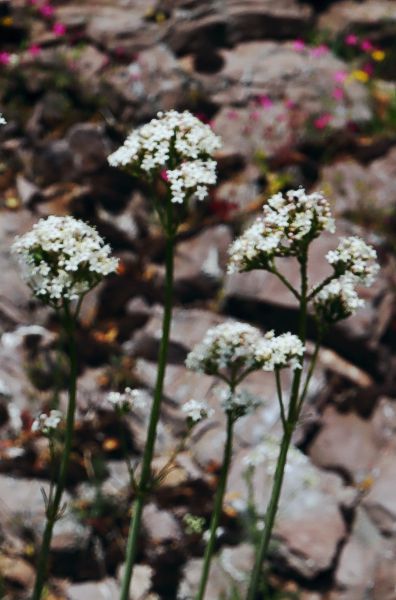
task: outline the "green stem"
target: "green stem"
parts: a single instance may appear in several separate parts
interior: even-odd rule
[[[204,560],[199,589],[196,600],[203,600],[209,575],[211,560],[213,555],[216,539],[216,532],[219,522],[223,504],[223,500],[227,482],[228,473],[230,465],[232,453],[233,428],[234,420],[232,415],[227,414],[227,433],[222,466],[216,494],[214,508],[211,520],[209,540],[205,550]]]
[[[63,493],[65,488],[73,437],[76,402],[77,376],[77,355],[75,335],[75,320],[71,315],[67,305],[65,305],[64,326],[67,337],[69,349],[70,372],[68,405],[66,421],[65,441],[56,489],[53,500],[48,507],[47,514],[47,519],[38,560],[36,578],[32,598],[32,600],[40,600],[47,576],[47,569],[51,542],[54,525],[59,516],[59,512]]]
[[[255,600],[257,596],[261,581],[262,569],[263,562],[267,556],[280,498],[288,452],[295,426],[298,420],[300,407],[299,402],[299,394],[304,357],[302,356],[300,360],[300,368],[295,370],[293,379],[287,418],[282,439],[269,503],[267,508],[265,520],[265,527],[258,545],[255,562],[250,581],[248,593],[246,600]],[[307,250],[299,257],[301,281],[300,306],[298,322],[298,335],[304,344],[306,339],[307,315],[307,292],[308,288],[307,267]]]
[[[313,373],[315,369],[316,364],[321,343],[321,335],[319,331],[316,341],[314,352],[312,356],[310,366],[306,378],[303,389],[298,402],[298,413],[300,413],[303,404],[306,396]]]
[[[280,279],[280,280],[295,297],[296,299],[300,301],[300,295],[297,291],[289,282],[284,276],[281,272],[279,272],[275,266],[274,264],[271,270],[271,272]]]
[[[173,266],[174,244],[174,234],[168,231],[166,239],[166,264],[165,287],[165,297],[162,327],[162,337],[159,351],[158,368],[153,400],[150,417],[146,442],[143,455],[140,480],[135,501],[132,508],[131,521],[127,542],[125,570],[122,583],[120,600],[128,600],[130,587],[137,550],[142,513],[147,494],[150,490],[151,470],[151,463],[153,458],[157,427],[160,415],[160,410],[167,359],[172,312],[173,286]],[[170,222],[172,206],[168,202],[168,222]]]
[[[293,431],[292,428],[287,428],[283,435],[274,478],[274,482],[269,503],[267,509],[265,519],[265,527],[258,546],[255,564],[252,572],[247,600],[255,600],[261,584],[262,566],[263,561],[267,554],[269,545],[276,516],[282,487],[288,451]]]
[[[281,384],[280,377],[280,369],[276,368],[275,371],[276,384],[278,401],[279,401],[281,420],[283,428],[284,432],[285,431],[287,423],[286,422],[286,418],[284,406],[283,401],[283,397]]]

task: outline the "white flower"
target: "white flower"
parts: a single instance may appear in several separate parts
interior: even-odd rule
[[[63,414],[58,410],[51,410],[49,415],[43,413],[38,416],[33,422],[31,429],[34,432],[40,432],[47,436],[52,434],[56,430],[63,419]]]
[[[253,411],[261,404],[261,399],[246,390],[240,390],[232,392],[229,388],[221,391],[220,396],[221,403],[223,410],[227,413],[232,413],[234,417],[241,417]]]
[[[209,159],[221,146],[220,138],[214,134],[211,128],[187,111],[179,112],[172,110],[165,113],[160,112],[157,116],[148,123],[133,131],[127,138],[122,146],[108,157],[109,165],[116,167],[129,167],[133,171],[150,177],[163,171],[169,181],[172,194],[172,202],[181,203],[189,196],[195,194],[197,198],[201,200],[207,196],[207,186],[216,183],[215,161]]]
[[[94,228],[84,222],[69,216],[65,217],[51,216],[46,219],[42,219],[34,225],[32,230],[23,235],[16,238],[12,248],[13,253],[17,256],[23,270],[24,277],[36,296],[48,303],[54,305],[60,305],[63,300],[75,300],[97,285],[104,276],[116,271],[119,260],[110,256],[111,250]]]
[[[229,321],[208,330],[202,342],[196,345],[188,355],[186,361],[186,368],[211,375],[226,373],[227,378],[232,373],[234,377],[241,373],[261,369],[268,371],[289,366],[300,368],[300,358],[303,354],[305,348],[299,338],[291,333],[287,333],[275,336],[273,330],[264,335],[256,328],[245,323]]]
[[[212,156],[214,152],[221,147],[221,142],[219,137],[215,135],[211,128],[187,111],[181,113],[174,110],[164,113],[160,112],[157,116],[148,123],[133,131],[126,139],[123,146],[109,156],[108,161],[111,166],[135,166],[147,172],[157,169],[168,168],[171,153],[174,164],[178,165],[187,160],[195,160]]]
[[[199,401],[192,399],[183,404],[182,411],[185,413],[187,418],[196,423],[206,418],[212,417],[214,413],[213,409],[209,407],[207,403],[203,401]]]
[[[333,280],[324,287],[316,296],[314,300],[314,307],[319,318],[329,323],[333,323],[337,321],[348,317],[354,314],[358,308],[364,306],[364,301],[360,299],[355,289],[355,280],[347,272],[347,274]]]
[[[5,125],[6,123],[6,121],[1,112],[0,115],[0,125]]]
[[[146,407],[146,399],[144,394],[141,390],[137,389],[133,389],[126,387],[123,393],[119,392],[112,391],[108,393],[107,397],[107,401],[112,405],[115,410],[119,410],[126,413],[134,409],[138,409]]]
[[[209,329],[206,333],[202,342],[196,345],[188,355],[186,361],[186,367],[194,371],[203,372],[209,374],[217,374],[223,370],[234,370],[251,368],[256,364],[255,353],[255,348],[262,336],[261,332],[256,328],[244,323],[229,321]]]
[[[271,263],[275,257],[298,255],[302,246],[308,243],[319,235],[323,230],[334,231],[334,221],[332,217],[329,204],[322,194],[317,192],[308,194],[301,188],[297,190],[291,190],[286,193],[286,197],[280,193],[276,194],[269,199],[263,210],[263,214],[237,239],[232,243],[229,249],[230,258],[228,268],[229,273],[244,271],[256,268],[271,269]]]
[[[337,275],[342,275],[346,273],[350,273],[354,277],[362,283],[366,285],[371,285],[375,278],[379,270],[376,251],[371,246],[367,244],[360,238],[356,236],[340,238],[340,243],[336,249],[327,253],[326,258],[333,267]]]
[[[273,331],[266,333],[265,338],[261,340],[256,349],[256,360],[262,363],[262,368],[267,371],[288,367],[295,369],[301,368],[301,363],[300,358],[304,355],[305,348],[299,337],[289,332],[276,336]]]
[[[208,185],[212,185],[216,183],[216,162],[212,160],[196,160],[182,163],[179,168],[166,171],[167,176],[172,194],[172,203],[182,203],[189,195],[194,194],[200,200],[204,200],[208,193]]]

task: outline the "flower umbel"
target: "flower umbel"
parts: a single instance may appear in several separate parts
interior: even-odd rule
[[[302,248],[319,235],[323,230],[334,231],[334,221],[331,215],[329,203],[319,191],[308,195],[302,187],[297,190],[290,190],[284,195],[278,193],[271,197],[263,210],[263,215],[257,218],[254,224],[245,231],[229,248],[229,258],[228,273],[246,271],[256,268],[261,268],[271,270],[271,263],[275,257],[290,256],[298,256]]]
[[[354,314],[358,308],[364,306],[364,301],[360,299],[355,289],[356,282],[349,274],[345,275],[333,280],[321,289],[316,296],[314,300],[314,305],[316,314],[321,321],[330,324],[346,318]]]
[[[180,112],[173,110],[164,113],[160,112],[157,116],[148,123],[131,132],[121,147],[108,157],[110,166],[129,168],[133,173],[150,180],[162,172],[164,180],[169,181],[172,195],[171,200],[175,203],[182,203],[186,198],[195,194],[201,201],[207,194],[207,186],[216,183],[215,161],[210,160],[214,152],[221,147],[220,137],[216,136],[210,127],[202,122],[188,111]]]
[[[371,285],[373,282],[379,270],[379,266],[376,261],[377,257],[376,251],[369,245],[365,243],[362,239],[356,236],[347,237],[341,238],[338,246],[335,250],[327,252],[326,259],[332,265],[336,274],[339,275],[349,274],[358,281],[365,285]]]
[[[127,386],[123,392],[110,391],[107,396],[107,401],[112,405],[114,409],[123,413],[128,413],[135,409],[144,408],[146,405],[146,399],[143,391],[139,389],[132,389]]]
[[[222,391],[220,395],[221,404],[224,412],[232,415],[234,419],[244,416],[254,411],[261,403],[261,399],[246,390],[231,391],[229,388]]]
[[[63,414],[58,410],[51,410],[49,414],[42,413],[33,421],[31,429],[34,432],[40,432],[46,436],[51,436],[59,426],[63,419]]]
[[[198,401],[193,398],[185,403],[182,407],[182,411],[186,414],[186,418],[193,424],[195,424],[204,419],[213,416],[214,410],[208,406],[206,402],[202,401]]]
[[[58,306],[64,301],[75,300],[84,295],[101,281],[104,276],[116,271],[119,260],[110,256],[111,250],[94,228],[84,222],[69,216],[65,217],[51,216],[36,223],[31,231],[15,239],[12,249],[23,269],[25,278],[35,295],[48,304]]]
[[[196,345],[188,355],[186,361],[186,365],[189,369],[211,375],[217,375],[221,374],[227,378],[240,376],[241,373],[245,373],[260,369],[268,371],[289,366],[296,368],[300,366],[299,358],[303,355],[304,347],[299,338],[291,333],[286,333],[275,337],[273,330],[264,335],[256,328],[245,323],[229,321],[208,330],[202,342]]]
[[[186,367],[192,370],[212,375],[218,374],[224,370],[227,375],[231,372],[237,373],[238,371],[256,367],[255,349],[262,337],[261,332],[256,328],[244,323],[229,321],[209,329],[206,334],[202,342],[196,345],[188,355],[186,361]]]

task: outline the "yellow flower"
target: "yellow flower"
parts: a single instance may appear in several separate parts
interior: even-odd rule
[[[13,25],[13,18],[10,16],[8,16],[1,19],[1,24],[6,27]]]
[[[385,52],[381,50],[374,50],[371,55],[374,60],[378,62],[380,62],[384,60],[386,56]]]
[[[369,75],[364,71],[359,69],[352,72],[352,76],[357,80],[363,83],[367,83],[369,79]]]

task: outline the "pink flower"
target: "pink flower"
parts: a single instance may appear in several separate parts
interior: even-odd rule
[[[8,65],[10,62],[10,53],[3,51],[4,52],[0,52],[0,65]]]
[[[54,13],[54,9],[51,5],[47,4],[45,4],[39,7],[39,12],[45,17],[51,17]]]
[[[326,128],[329,124],[333,118],[333,116],[329,113],[324,113],[324,114],[316,118],[313,123],[315,128],[320,130]]]
[[[298,51],[302,51],[305,47],[305,42],[301,39],[297,39],[293,42],[293,46],[294,50]]]
[[[259,101],[260,105],[264,108],[269,108],[273,106],[273,102],[269,97],[264,95],[259,97]]]
[[[34,44],[28,48],[28,50],[29,54],[33,57],[37,56],[41,51],[41,50],[40,46]]]
[[[169,180],[168,176],[167,171],[168,170],[164,169],[160,172],[160,176],[163,181],[168,182]]]
[[[358,41],[358,37],[356,35],[352,34],[348,34],[344,39],[345,43],[350,46],[354,46],[357,45]]]
[[[345,95],[343,88],[337,87],[335,87],[332,92],[332,97],[337,101],[339,101],[343,99]]]
[[[347,72],[345,71],[339,70],[341,71],[336,71],[333,75],[333,79],[336,83],[340,83],[341,84],[345,82],[348,76]]]
[[[235,120],[238,119],[239,116],[237,111],[233,110],[229,110],[227,113],[227,117],[231,120]]]
[[[65,35],[66,31],[66,28],[64,24],[58,22],[54,24],[52,30],[57,36],[61,36]]]
[[[317,58],[321,57],[325,55],[329,52],[329,48],[327,45],[323,44],[320,45],[316,47],[311,50],[311,54],[312,56]]]
[[[374,68],[372,64],[370,63],[366,63],[362,68],[361,70],[368,74],[367,75],[371,77],[374,73]]]
[[[257,110],[255,110],[250,113],[250,119],[256,121],[260,119],[260,112]]]
[[[374,47],[370,41],[366,39],[361,42],[360,47],[363,51],[367,52],[371,52],[374,48]]]
[[[285,104],[285,105],[287,109],[292,109],[296,107],[296,103],[289,99],[286,99]]]

